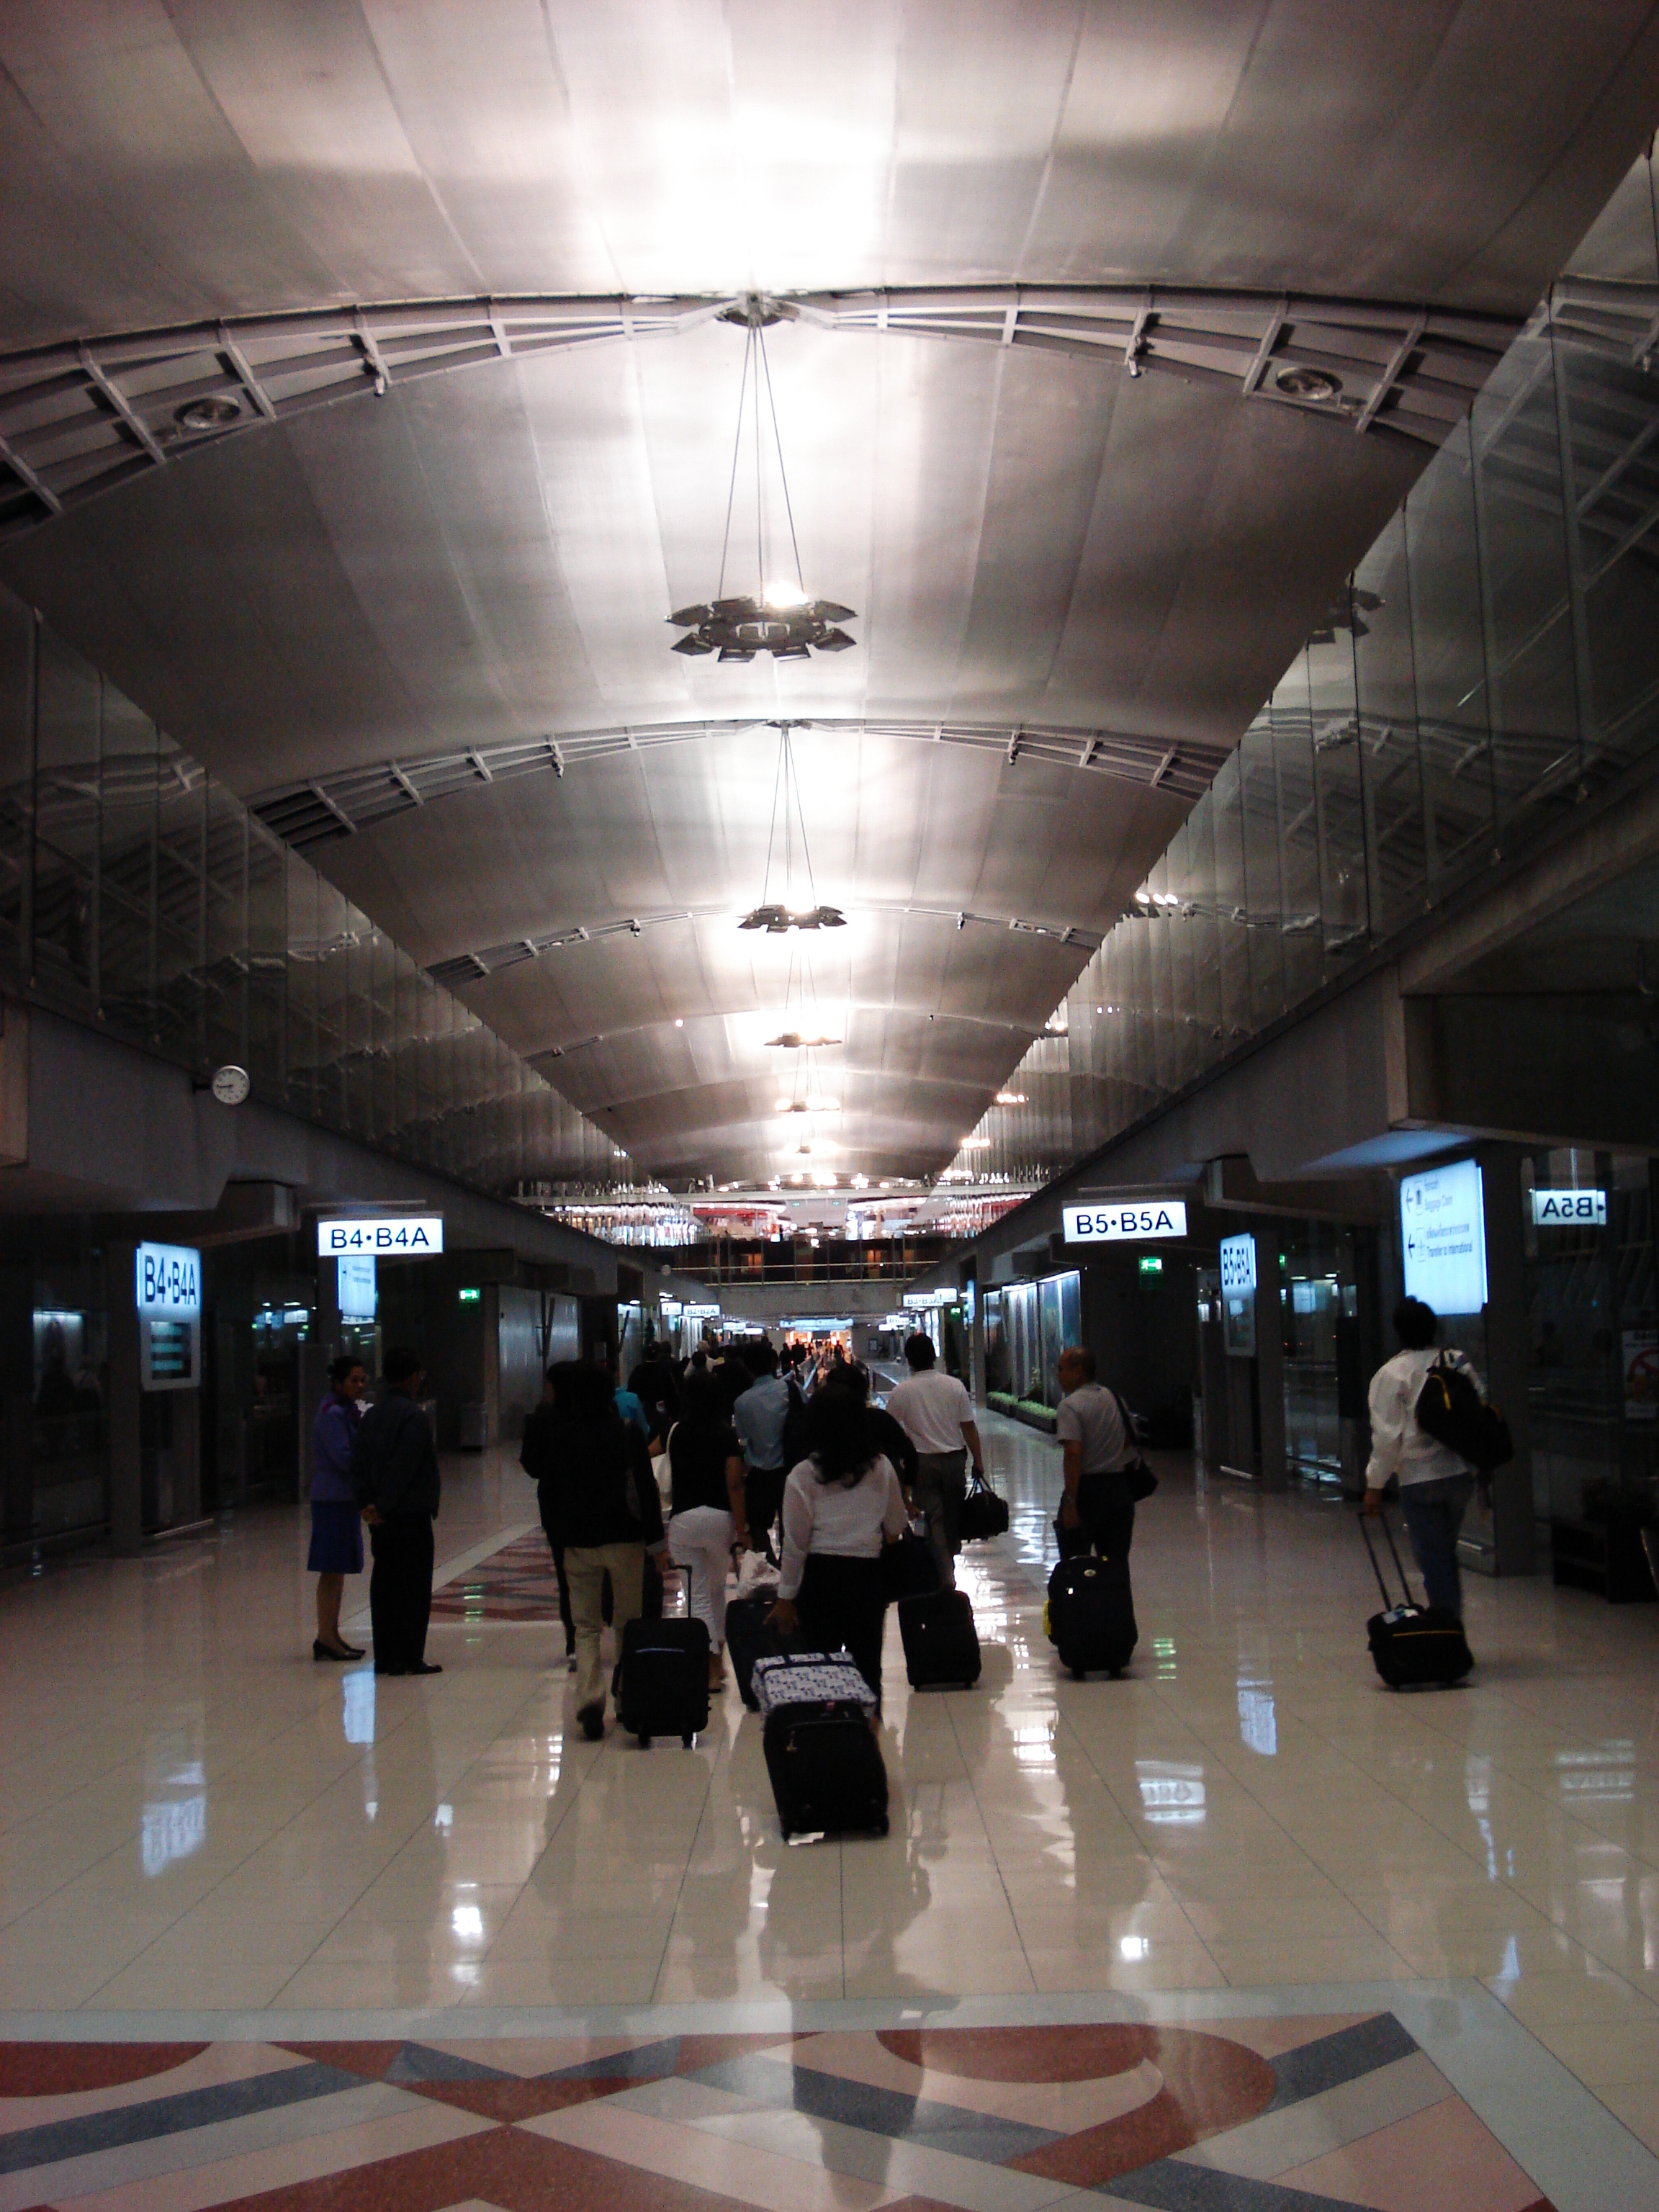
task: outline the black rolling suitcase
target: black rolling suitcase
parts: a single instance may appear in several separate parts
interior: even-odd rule
[[[678,1736],[687,1747],[708,1726],[710,1642],[706,1624],[691,1619],[640,1618],[625,1625],[617,1681],[617,1704],[620,1725],[647,1748],[655,1735]]]
[[[981,1669],[981,1650],[970,1601],[963,1592],[942,1589],[929,1595],[902,1599],[896,1608],[908,1680],[913,1688],[975,1684]]]
[[[880,1749],[869,1724],[874,1695],[847,1655],[795,1654],[758,1662],[755,1686],[764,1718],[762,1744],[785,1839],[808,1833],[888,1832],[888,1782]]]
[[[1394,1603],[1377,1560],[1366,1515],[1358,1516],[1367,1550],[1384,1602],[1384,1611],[1369,1620],[1366,1630],[1371,1655],[1379,1676],[1389,1688],[1454,1686],[1470,1673],[1474,1662],[1461,1622],[1446,1610],[1415,1604],[1386,1514],[1379,1516],[1404,1594],[1404,1603]]]
[[[1103,1560],[1088,1553],[1059,1560],[1050,1577],[1045,1620],[1062,1665],[1079,1679],[1091,1671],[1103,1670],[1119,1675],[1128,1664],[1138,1639],[1127,1559]]]
[[[768,1617],[777,1601],[775,1589],[748,1598],[731,1600],[727,1606],[726,1618],[726,1650],[743,1705],[751,1711],[760,1710],[752,1680],[755,1665],[762,1658],[780,1656],[788,1650],[788,1642],[769,1621]]]

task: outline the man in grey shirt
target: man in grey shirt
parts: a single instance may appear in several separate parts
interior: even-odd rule
[[[784,1436],[790,1410],[793,1386],[777,1374],[777,1354],[765,1339],[748,1354],[757,1379],[734,1401],[732,1417],[744,1452],[745,1469],[744,1491],[745,1520],[751,1540],[774,1557],[771,1531],[781,1510],[784,1486],[789,1469],[784,1464]]]
[[[1116,1395],[1097,1382],[1094,1356],[1086,1347],[1068,1346],[1061,1352],[1057,1372],[1063,1395],[1056,1415],[1056,1435],[1063,1448],[1064,1491],[1059,1522],[1062,1550],[1091,1547],[1106,1559],[1127,1557],[1133,1538],[1134,1502],[1123,1469],[1133,1449]]]

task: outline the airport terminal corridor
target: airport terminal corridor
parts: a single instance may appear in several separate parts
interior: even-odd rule
[[[1659,2145],[1659,1644],[1612,1646],[1607,1611],[1581,1594],[1474,1579],[1468,1610],[1478,1671],[1463,1689],[1391,1697],[1363,1648],[1369,1576],[1351,1508],[1315,1494],[1266,1497],[1167,1455],[1133,1544],[1140,1646],[1124,1680],[1061,1675],[1041,1623],[1060,1455],[1050,1439],[988,1415],[990,1464],[1014,1507],[1010,1535],[963,1555],[986,1661],[975,1691],[908,1692],[890,1628],[882,1741],[895,1793],[890,1836],[781,1844],[752,1717],[728,1689],[696,1750],[580,1738],[556,1624],[491,1581],[489,1560],[526,1528],[531,1488],[507,1451],[450,1467],[432,1645],[446,1671],[418,1682],[312,1662],[293,1519],[256,1511],[140,1562],[73,1561],[5,1593],[1,1967],[9,2035],[62,2039],[72,2116],[190,2095],[303,2063],[337,2070],[288,2112],[295,2139],[272,2149],[277,2119],[228,2104],[202,2143],[168,2133],[173,2154],[227,2168],[210,2186],[142,2134],[125,2149],[57,2112],[50,2055],[6,2127],[66,2130],[1,2184],[3,2203],[232,2203],[329,2160],[426,2155],[532,2115],[546,2142],[766,2205],[929,2198],[1011,2206],[1048,2201],[1025,2181],[982,2197],[951,2165],[891,2186],[872,2178],[868,2114],[824,2133],[782,2116],[814,2109],[767,2073],[810,2028],[830,2078],[900,2092],[851,2033],[929,2036],[930,2096],[961,2100],[951,2039],[1100,2019],[1244,2038],[1186,2060],[1200,2106],[1210,2063],[1230,2124],[1264,2129],[1237,2053],[1301,2048],[1386,2014],[1393,2022],[1367,2118],[1329,2140],[1322,2203],[1450,2203],[1364,2191],[1457,2151],[1463,2205],[1522,2206],[1510,2158],[1535,2151],[1527,2099],[1549,2099],[1551,2158],[1576,2139],[1607,2152],[1611,2114]],[[1030,2075],[985,2054],[963,2061],[980,2114],[1047,2127],[1060,2090],[990,2093],[987,2081],[1081,2079],[1070,2033]],[[1139,2044],[1099,2058],[1118,2101],[1079,2089],[1062,2134],[1134,2109],[1123,2069],[1162,2061]],[[95,2073],[112,2037],[169,2050],[138,2075]],[[1281,2146],[1286,2173],[1327,2141],[1308,2114]],[[1632,2187],[1659,2187],[1659,2166],[1625,2137]],[[611,2082],[621,2104],[579,2104],[568,2081]],[[1398,2081],[1427,2049],[1449,2075]],[[880,2128],[939,2142],[883,2105]]]

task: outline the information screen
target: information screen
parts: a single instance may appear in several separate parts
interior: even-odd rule
[[[1073,1243],[1184,1237],[1187,1233],[1187,1209],[1183,1201],[1155,1200],[1063,1207],[1062,1218],[1065,1242]]]
[[[375,1318],[377,1305],[376,1261],[372,1254],[341,1255],[337,1261],[337,1302],[342,1319],[371,1322]]]
[[[362,1255],[389,1256],[432,1256],[444,1250],[443,1217],[433,1214],[325,1219],[318,1221],[319,1253],[321,1257]]]
[[[1407,1294],[1421,1300],[1440,1316],[1467,1316],[1480,1313],[1486,1304],[1487,1286],[1481,1170],[1477,1162],[1465,1159],[1403,1178],[1400,1188],[1404,1282]]]
[[[146,1392],[197,1389],[200,1381],[200,1314],[192,1314],[170,1319],[151,1312],[139,1316],[140,1386]]]

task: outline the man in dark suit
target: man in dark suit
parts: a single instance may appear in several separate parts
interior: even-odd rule
[[[432,1428],[418,1401],[424,1370],[419,1354],[395,1348],[386,1352],[382,1370],[386,1393],[364,1417],[357,1430],[351,1456],[351,1484],[370,1536],[374,1560],[369,1595],[376,1675],[432,1674],[443,1670],[423,1656],[429,1617],[434,1565],[434,1522],[440,1507],[441,1476]]]

